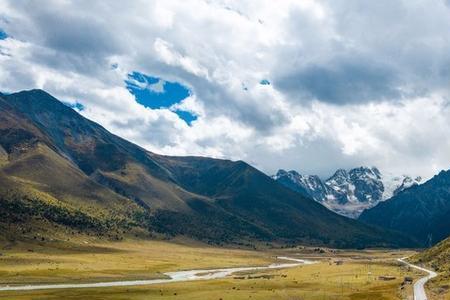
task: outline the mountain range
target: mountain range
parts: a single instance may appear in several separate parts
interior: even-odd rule
[[[400,192],[388,201],[382,202],[370,209],[363,212],[359,218],[359,220],[382,227],[398,231],[413,237],[417,239],[423,245],[429,246],[444,239],[450,235],[450,171],[442,171],[423,184],[411,187]]]
[[[309,197],[292,191],[243,161],[222,160],[202,157],[181,157],[165,156],[150,152],[111,133],[101,126],[87,119],[42,90],[31,90],[0,96],[0,238],[8,240],[46,238],[64,237],[84,233],[103,237],[119,239],[124,235],[131,234],[137,237],[149,237],[155,235],[175,236],[180,235],[215,244],[244,244],[256,241],[282,243],[302,243],[338,247],[415,246],[413,240],[391,231],[346,218],[332,212]]]
[[[338,169],[332,176],[325,180],[316,175],[303,175],[295,171],[291,171],[279,170],[276,175],[272,176],[275,180],[287,187],[304,195],[310,197],[336,213],[352,218],[356,218],[361,214],[363,210],[376,206],[379,202],[386,200],[397,194],[403,190],[421,182],[421,177],[412,178],[406,175],[398,176],[394,176],[390,174],[384,175],[375,167],[358,167],[350,170]]]

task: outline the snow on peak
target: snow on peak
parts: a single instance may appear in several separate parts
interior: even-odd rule
[[[384,186],[384,191],[382,197],[382,201],[389,199],[394,196],[398,193],[414,185],[422,184],[422,177],[418,176],[414,178],[407,175],[396,176],[391,173],[386,173],[388,174],[383,175],[382,179]]]
[[[348,170],[339,169],[329,178],[325,180],[320,179],[317,175],[303,175],[293,170],[289,171],[279,170],[276,175],[272,176],[275,180],[288,187],[312,198],[321,203],[328,208],[338,213],[349,217],[356,218],[361,214],[363,210],[374,206],[381,201],[385,201],[403,190],[421,182],[421,177],[412,178],[406,175],[396,176],[389,173],[383,174],[375,167],[366,167],[362,166]]]

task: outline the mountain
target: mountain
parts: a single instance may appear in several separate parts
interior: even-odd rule
[[[399,231],[409,235],[413,236],[424,245],[428,245],[440,241],[450,235],[450,171],[442,171],[425,183],[404,190],[393,197],[388,201],[380,203],[375,207],[365,211],[361,215],[359,219],[367,223]]]
[[[284,243],[302,243],[342,247],[407,246],[414,245],[411,240],[398,234],[339,216],[309,198],[301,195],[279,184],[261,172],[244,162],[198,157],[172,157],[155,154],[110,133],[106,129],[82,116],[42,90],[32,90],[0,96],[0,238],[5,239],[51,237],[72,235],[78,232],[118,239],[123,235],[148,236],[154,234],[162,234],[170,236],[182,235],[216,244],[231,243],[239,244],[257,241]]]
[[[415,255],[409,259],[412,263],[420,265],[425,265],[432,268],[437,272],[439,276],[432,280],[431,282],[427,283],[427,288],[431,295],[437,295],[436,299],[449,299],[450,295],[450,238],[446,238],[446,239],[442,241],[430,248],[426,249],[426,250]]]
[[[302,175],[295,171],[290,171],[280,170],[273,177],[275,180],[289,188],[302,194],[311,197],[331,210],[348,217],[357,218],[364,209],[370,208],[407,188],[420,183],[421,179],[420,177],[413,179],[407,175],[402,176],[382,175],[378,168],[359,167],[347,171],[343,169],[339,169],[331,177],[324,181],[315,175]]]
[[[444,272],[447,276],[446,275],[447,281],[450,277],[450,236],[432,247],[427,249],[426,250],[415,255],[411,259],[412,261],[419,264],[427,264],[431,266],[435,270],[439,272]]]

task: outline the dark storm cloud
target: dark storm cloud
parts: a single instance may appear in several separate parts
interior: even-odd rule
[[[49,66],[56,70],[63,71],[72,71],[84,74],[92,74],[100,72],[99,68],[104,68],[108,63],[107,58],[113,55],[119,55],[125,51],[127,45],[114,30],[115,24],[111,23],[108,15],[92,15],[85,2],[83,10],[76,9],[73,5],[62,2],[50,2],[45,5],[37,1],[18,1],[14,4],[24,15],[21,19],[17,20],[11,17],[9,28],[16,34],[17,38],[34,46],[34,50],[31,54],[34,62]]]
[[[400,99],[402,95],[399,89],[400,81],[394,69],[388,66],[372,62],[367,58],[341,58],[337,57],[333,61],[320,64],[311,64],[297,71],[281,77],[276,81],[275,86],[293,95],[299,95],[309,99],[316,99],[320,101],[337,104],[356,103],[363,101],[369,101],[389,99]]]
[[[290,42],[281,52],[284,59],[275,65],[272,76],[275,86],[287,94],[292,101],[307,101],[311,99],[337,104],[353,104],[386,101],[397,102],[405,98],[430,95],[439,90],[449,90],[450,74],[449,70],[450,52],[450,11],[441,1],[432,2],[424,1],[391,1],[385,0],[364,2],[352,0],[346,1],[325,1],[330,12],[329,17],[317,22],[294,11],[289,17],[289,32]]]
[[[52,49],[68,53],[75,53],[79,55],[93,55],[97,56],[114,54],[120,51],[121,47],[113,33],[108,30],[108,25],[103,22],[80,16],[67,14],[68,15],[60,15],[50,11],[45,11],[38,14],[35,19],[35,24],[40,30],[40,34],[43,39],[44,45]]]

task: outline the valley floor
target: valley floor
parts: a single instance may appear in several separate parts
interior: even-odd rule
[[[195,269],[205,269],[244,266],[265,266],[275,261],[278,255],[315,260],[319,263],[286,269],[251,271],[234,274],[227,278],[211,280],[171,283],[146,286],[137,286],[79,289],[0,292],[0,299],[210,299],[372,299],[410,299],[412,292],[411,285],[402,285],[405,276],[419,277],[423,275],[399,263],[395,259],[412,254],[405,251],[338,251],[304,247],[278,250],[269,249],[255,251],[235,249],[218,248],[185,241],[140,241],[128,240],[120,242],[103,242],[82,238],[72,244],[50,243],[22,244],[18,242],[1,245],[0,252],[0,286],[51,283],[72,283],[164,278],[164,272]],[[391,276],[390,280],[381,280],[379,276]]]

